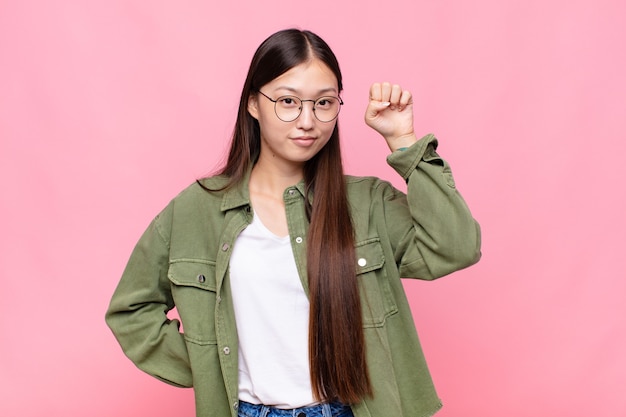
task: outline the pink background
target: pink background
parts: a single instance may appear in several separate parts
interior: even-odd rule
[[[0,416],[193,416],[192,392],[168,386],[136,370],[124,356],[103,321],[106,306],[134,244],[153,216],[187,184],[213,170],[224,155],[242,83],[252,54],[261,40],[278,29],[294,26],[315,30],[331,44],[340,59],[345,78],[344,107],[340,117],[348,172],[377,175],[403,184],[385,164],[386,146],[362,121],[370,82],[388,80],[401,84],[415,93],[416,126],[420,133],[434,132],[440,139],[440,153],[452,163],[458,185],[484,230],[483,259],[478,265],[437,282],[406,282],[420,335],[445,409],[438,416],[514,417],[521,416],[626,416],[626,257],[624,250],[626,199],[624,158],[626,151],[626,4],[623,0],[565,1],[343,1],[292,2],[130,1],[0,0]]]

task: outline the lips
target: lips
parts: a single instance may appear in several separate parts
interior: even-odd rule
[[[292,140],[295,144],[299,146],[306,147],[310,146],[314,143],[316,139],[315,137],[307,136],[299,136],[301,137],[292,138]]]

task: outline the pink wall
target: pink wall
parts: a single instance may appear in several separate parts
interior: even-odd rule
[[[133,245],[154,214],[185,185],[213,169],[224,153],[245,71],[257,43],[274,31],[291,25],[313,29],[335,48],[344,69],[346,104],[340,117],[349,172],[378,175],[402,185],[385,163],[386,145],[361,122],[370,82],[382,80],[398,82],[415,92],[417,130],[439,135],[441,153],[452,163],[458,184],[484,229],[483,260],[477,266],[435,283],[408,282],[406,286],[430,365],[445,406],[440,417],[626,416],[626,261],[625,250],[626,62],[626,4],[623,0],[523,1],[482,0],[472,1],[319,2],[274,1],[214,4],[210,1],[23,1],[0,1],[0,335],[0,416],[193,416],[192,391],[173,388],[137,371],[124,356],[102,320],[106,306]]]

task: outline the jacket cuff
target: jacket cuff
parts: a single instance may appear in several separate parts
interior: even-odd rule
[[[410,175],[422,160],[430,145],[434,151],[437,148],[438,142],[436,138],[433,134],[427,134],[408,148],[404,150],[399,150],[391,153],[387,158],[387,163],[400,175],[407,181]]]

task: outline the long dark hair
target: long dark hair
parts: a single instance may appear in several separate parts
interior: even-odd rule
[[[304,178],[306,190],[307,216],[310,222],[307,240],[307,271],[309,283],[310,316],[309,325],[309,357],[313,394],[317,400],[338,400],[348,404],[358,402],[372,391],[367,369],[359,292],[356,276],[354,233],[347,196],[340,149],[338,125],[336,124],[329,141],[304,167]],[[336,76],[339,90],[342,91],[342,77],[336,57],[325,41],[310,31],[288,29],[273,34],[260,45],[253,57],[240,99],[237,119],[226,164],[218,174],[228,177],[228,188],[240,183],[259,156],[261,143],[259,123],[248,112],[248,100],[267,83],[294,67],[315,58],[325,63]]]

